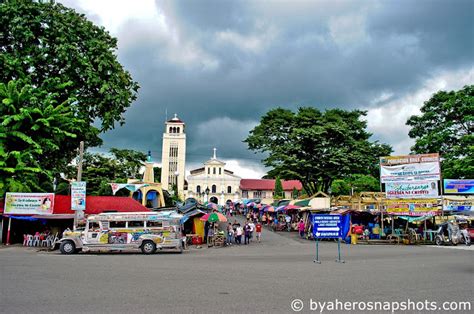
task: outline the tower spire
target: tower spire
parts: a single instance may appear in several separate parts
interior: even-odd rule
[[[213,148],[213,159],[217,159],[216,154],[217,149],[215,148]]]

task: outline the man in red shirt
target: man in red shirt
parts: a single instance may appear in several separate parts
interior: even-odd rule
[[[261,238],[262,226],[263,225],[259,222],[258,221],[255,227],[256,235],[258,243],[259,241],[260,243]]]

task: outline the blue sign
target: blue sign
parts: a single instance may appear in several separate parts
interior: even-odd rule
[[[447,194],[474,194],[474,180],[472,179],[458,179],[454,180],[450,179],[444,179],[444,193]]]
[[[343,222],[342,216],[338,214],[333,215],[327,214],[312,214],[313,236],[316,238],[339,238],[343,237]]]

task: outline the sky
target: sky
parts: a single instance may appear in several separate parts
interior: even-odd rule
[[[218,158],[227,162],[226,168],[245,178],[259,178],[267,172],[260,162],[261,157],[248,150],[243,140],[268,110],[279,106],[295,110],[301,106],[312,106],[322,109],[337,108],[367,110],[368,130],[373,134],[372,139],[392,145],[395,154],[408,154],[413,141],[408,136],[406,121],[411,115],[418,114],[423,103],[439,90],[456,90],[474,82],[474,23],[472,18],[474,1],[449,0],[340,1],[230,1],[208,0],[197,1],[109,0],[59,0],[65,5],[85,14],[93,22],[104,27],[119,40],[117,53],[119,60],[141,87],[137,99],[125,113],[126,124],[102,135],[105,144],[97,151],[106,151],[112,147],[151,151],[154,160],[160,162],[164,122],[176,113],[186,123],[187,141],[187,170],[197,168],[212,156],[212,148],[216,146]]]

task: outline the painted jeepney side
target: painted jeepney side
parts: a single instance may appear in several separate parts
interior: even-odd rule
[[[85,231],[77,231],[65,232],[62,239],[58,243],[70,240],[73,241],[77,249],[89,250],[94,247],[106,248],[111,250],[132,249],[136,249],[140,248],[144,240],[149,240],[153,241],[158,249],[167,248],[180,248],[181,242],[179,220],[161,219],[155,215],[139,215],[135,214],[113,215],[100,214],[100,215],[90,216],[87,220]],[[111,228],[109,222],[117,220],[126,222],[126,228]],[[128,227],[129,221],[144,221],[143,227]],[[162,227],[148,227],[149,221],[162,221]],[[100,227],[95,229],[91,229],[91,223],[98,223]]]

